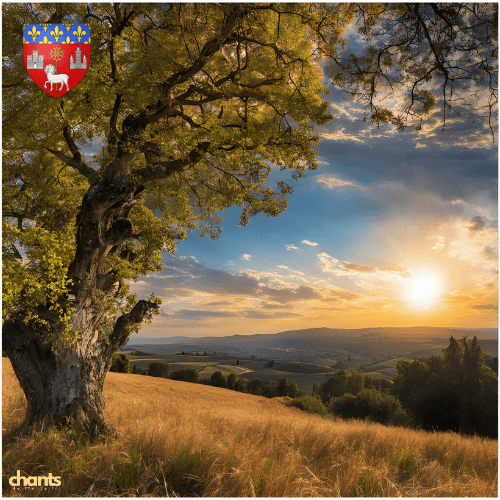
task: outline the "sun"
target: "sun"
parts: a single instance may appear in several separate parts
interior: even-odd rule
[[[440,277],[438,275],[427,272],[417,272],[412,275],[408,282],[406,292],[407,298],[413,306],[420,308],[428,308],[435,304],[437,300],[440,296],[442,291],[442,285]]]

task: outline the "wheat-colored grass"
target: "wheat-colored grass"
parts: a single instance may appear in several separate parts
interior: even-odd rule
[[[356,421],[328,420],[288,407],[278,397],[272,400],[213,387],[129,374],[108,373],[104,391],[107,402],[106,417],[119,431],[119,437],[104,444],[77,445],[71,433],[41,429],[5,447],[3,454],[4,496],[24,496],[27,492],[7,490],[5,478],[20,470],[26,475],[61,474],[62,486],[50,495],[105,496],[232,496],[298,497],[321,496],[497,497],[497,441],[448,433],[431,433]],[[4,359],[3,374],[3,429],[8,432],[22,421],[25,402],[9,362]]]

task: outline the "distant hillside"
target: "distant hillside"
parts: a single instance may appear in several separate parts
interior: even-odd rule
[[[70,434],[46,430],[3,446],[3,478],[22,470],[24,475],[61,474],[61,485],[56,494],[60,496],[114,496],[287,497],[344,497],[357,496],[428,497],[497,497],[498,441],[461,436],[451,433],[430,433],[363,422],[326,419],[287,407],[281,398],[268,399],[214,387],[130,374],[109,373],[105,379],[106,417],[119,432],[119,437],[108,444],[97,443],[89,446],[78,446]],[[4,432],[21,423],[26,403],[9,361],[4,359],[2,406]],[[20,492],[12,492],[4,481],[3,496],[17,496]]]
[[[340,361],[346,366],[357,368],[363,365],[386,361],[392,358],[403,357],[413,358],[440,353],[442,349],[448,345],[448,339],[452,336],[457,338],[477,336],[484,351],[493,356],[498,356],[498,332],[494,329],[468,329],[429,327],[413,327],[409,328],[378,328],[348,329],[318,328],[280,332],[275,334],[234,335],[223,337],[206,337],[198,338],[176,337],[164,337],[162,345],[159,337],[152,343],[138,343],[139,336],[127,343],[126,349],[140,349],[163,354],[178,352],[182,350],[189,352],[204,352],[222,354],[234,357],[254,357],[265,360],[300,361],[323,365],[330,368]]]

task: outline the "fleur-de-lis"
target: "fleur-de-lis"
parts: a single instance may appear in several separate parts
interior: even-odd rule
[[[69,24],[69,23],[65,25],[66,29],[68,33],[70,32],[71,24]]]
[[[28,39],[27,41],[23,35],[23,44],[29,44],[30,43]]]
[[[49,24],[47,23],[43,23],[42,26],[44,30],[44,32],[48,32],[47,31]]]
[[[37,43],[42,44],[52,44],[52,41],[49,41],[47,37],[48,36],[44,36],[43,41],[40,41]]]
[[[85,30],[84,32],[79,24],[78,27],[76,31],[73,31],[73,35],[74,35],[78,38],[78,42],[81,42],[82,37],[87,34]]]
[[[30,31],[28,31],[28,36],[29,34],[32,38],[32,39],[34,43],[38,35],[40,35],[40,31],[37,31],[36,26],[37,25],[33,25],[32,30]]]
[[[64,32],[59,29],[59,25],[58,27],[57,24],[54,30],[49,33],[54,37],[56,42],[57,42],[59,38]]]
[[[63,44],[74,44],[75,42],[71,40],[70,36],[67,36],[65,41],[60,42]]]
[[[88,39],[88,40],[83,43],[85,44],[90,44],[90,35]]]

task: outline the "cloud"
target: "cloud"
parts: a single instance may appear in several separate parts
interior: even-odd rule
[[[303,276],[305,276],[305,273],[300,271],[294,270],[284,265],[277,265],[277,268],[286,270],[296,275]]]
[[[456,221],[454,225],[455,233],[453,238],[450,242],[448,255],[455,258],[466,261],[474,267],[480,267],[486,270],[498,270],[498,229],[494,226],[489,226],[479,217],[474,217],[469,220],[460,219]]]
[[[294,244],[286,244],[287,251],[288,250],[298,250],[298,246],[297,248]]]
[[[486,224],[480,216],[475,216],[471,218],[470,222],[471,223],[467,226],[470,232],[476,232],[480,231],[486,227]]]
[[[325,185],[329,189],[333,189],[341,187],[354,187],[363,190],[367,189],[354,183],[349,181],[345,181],[335,177],[328,175],[321,175],[316,179],[318,183]]]
[[[346,127],[343,127],[333,132],[325,132],[321,133],[321,137],[328,140],[339,141],[350,141],[362,143],[364,142],[364,139],[359,137],[358,135],[346,132]]]
[[[441,236],[435,235],[428,238],[431,239],[435,238],[438,240],[432,248],[432,250],[439,250],[445,248],[445,244],[444,243],[446,239],[444,236]]]
[[[319,243],[308,241],[310,240],[302,240],[301,243],[304,244],[312,246],[317,246],[318,244]]]
[[[249,261],[252,256],[248,254],[243,254],[241,258],[241,259]]]
[[[480,304],[478,305],[471,305],[470,307],[473,309],[483,311],[498,310],[498,304]]]
[[[392,277],[409,277],[409,272],[405,269],[400,267],[388,266],[369,266],[361,264],[352,263],[347,261],[340,261],[324,252],[317,254],[323,271],[338,276],[363,276],[370,275],[387,278]]]
[[[204,310],[184,309],[180,309],[170,313],[165,313],[169,318],[174,319],[182,319],[187,320],[202,321],[208,319],[218,318],[218,319],[222,318],[235,317],[240,315],[236,312],[222,311],[208,311]]]

